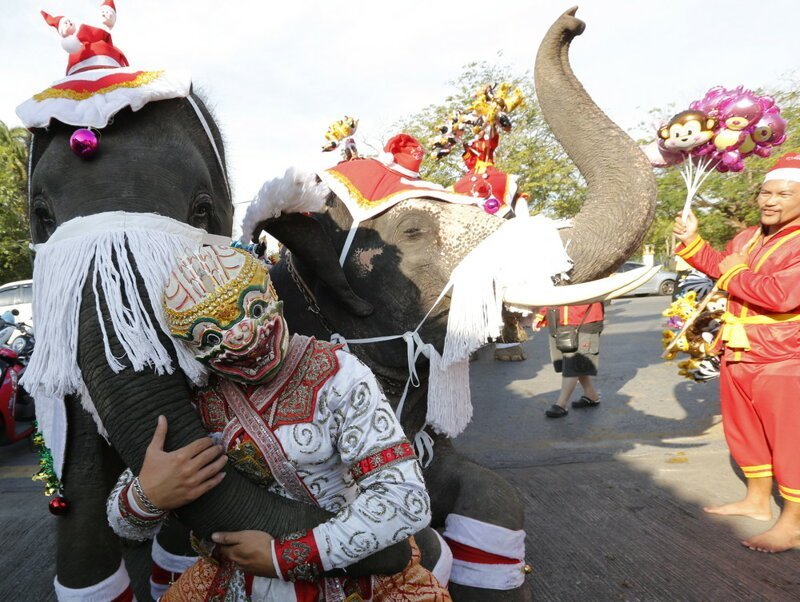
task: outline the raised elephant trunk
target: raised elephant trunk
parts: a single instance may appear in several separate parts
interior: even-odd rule
[[[568,57],[571,41],[585,30],[585,23],[575,17],[577,6],[564,13],[550,28],[540,46],[535,63],[535,84],[538,98],[545,120],[589,185],[586,200],[571,229],[563,230],[562,236],[575,266],[571,274],[571,282],[583,282],[607,275],[639,248],[654,215],[656,195],[656,183],[649,163],[634,141],[597,106],[574,75]]]

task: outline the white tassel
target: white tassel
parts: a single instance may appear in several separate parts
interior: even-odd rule
[[[287,169],[283,177],[270,180],[264,183],[247,210],[242,225],[242,243],[248,243],[258,223],[270,219],[278,217],[283,213],[320,212],[324,206],[325,200],[330,191],[326,185],[320,182],[315,174],[300,171],[292,167]]]
[[[437,431],[450,437],[455,437],[463,431],[471,420],[473,412],[471,401],[469,377],[469,360],[458,361],[443,368],[441,357],[431,345],[428,350],[429,362],[428,403],[426,423]]]
[[[444,368],[467,359],[470,354],[491,339],[498,337],[502,329],[502,306],[505,289],[523,284],[534,287],[553,287],[552,278],[556,275],[564,276],[572,264],[562,245],[555,222],[540,216],[529,218],[508,220],[467,255],[452,273],[453,290],[442,362]]]
[[[97,314],[102,330],[105,355],[109,366],[116,372],[123,370],[125,360],[137,371],[149,368],[159,375],[175,371],[168,351],[158,338],[162,333],[169,337],[181,367],[192,384],[203,385],[208,373],[182,343],[172,338],[167,328],[161,300],[164,286],[178,257],[197,250],[199,245],[197,241],[173,233],[135,229],[94,233],[49,243],[38,249],[34,268],[33,311],[36,318],[37,345],[21,382],[48,415],[61,415],[64,409],[48,407],[53,404],[62,404],[65,395],[80,394],[85,408],[93,415],[101,434],[106,434],[86,389],[77,361],[79,322],[82,293],[87,277],[91,278]],[[104,298],[112,329],[123,350],[123,357],[115,357],[111,350],[99,299],[101,291]],[[52,440],[62,447],[61,434],[44,427],[42,431],[48,446]],[[146,305],[136,286],[136,275],[141,277],[150,299]],[[50,420],[56,428],[66,427],[59,420]]]

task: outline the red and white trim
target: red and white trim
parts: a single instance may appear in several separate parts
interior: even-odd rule
[[[393,161],[385,163],[387,167],[392,170],[408,177],[416,179],[419,179],[419,172],[407,168]]]
[[[383,469],[400,461],[417,458],[412,446],[407,440],[388,447],[362,459],[354,464],[351,468],[351,474],[356,481],[359,481],[377,470]]]
[[[15,111],[26,128],[47,127],[53,119],[69,125],[84,127],[104,128],[116,113],[127,107],[136,112],[148,103],[167,99],[188,97],[191,89],[191,79],[188,73],[179,71],[144,71],[129,67],[120,68],[117,60],[105,55],[100,55],[83,60],[71,70],[72,75],[58,81],[19,105]],[[73,72],[81,65],[94,67],[82,72]]]
[[[288,581],[314,581],[319,578],[324,570],[322,563],[320,551],[312,530],[308,530],[302,533],[293,534],[273,541],[273,559],[279,578]]]
[[[453,552],[453,565],[450,581],[461,585],[500,590],[509,590],[521,587],[524,581],[525,530],[513,530],[483,522],[463,515],[451,514],[446,517],[444,537]]]
[[[151,556],[152,560],[150,582],[151,595],[155,601],[163,596],[170,584],[177,580],[180,575],[194,564],[198,558],[197,556],[184,556],[173,554],[164,549],[159,543],[157,536],[152,542]]]
[[[69,68],[67,75],[70,76],[88,69],[111,68],[119,68],[124,66],[114,58],[108,55],[95,55],[73,65]]]
[[[800,168],[778,168],[767,172],[764,178],[764,182],[775,180],[786,180],[796,182],[800,182]]]
[[[73,589],[59,584],[57,575],[54,581],[55,592],[58,602],[84,602],[98,600],[117,602],[136,602],[132,591],[130,578],[127,572],[124,561],[122,561],[118,570],[110,576],[97,584],[84,588]]]
[[[452,551],[448,544],[442,536],[437,531],[433,530],[440,543],[441,550],[439,558],[431,571],[442,586],[446,587],[450,580],[453,567],[453,563],[454,559]]]

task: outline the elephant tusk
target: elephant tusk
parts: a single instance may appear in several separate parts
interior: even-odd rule
[[[580,284],[543,288],[539,287],[535,290],[530,287],[515,287],[506,289],[503,298],[505,303],[519,307],[536,307],[583,304],[613,299],[629,293],[649,280],[660,270],[662,266],[642,267],[622,273],[617,273],[604,278]]]

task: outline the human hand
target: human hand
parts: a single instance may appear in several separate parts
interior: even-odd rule
[[[680,214],[676,218],[673,227],[673,233],[679,240],[685,244],[689,244],[695,239],[698,234],[698,222],[696,217],[692,211],[690,210],[687,215],[685,222]]]
[[[213,533],[211,537],[212,541],[218,544],[220,552],[246,572],[259,576],[275,578],[277,574],[272,556],[272,545],[273,537],[266,532],[251,530],[246,531]]]
[[[139,477],[139,482],[143,491],[152,504],[163,510],[169,510],[181,507],[195,500],[220,483],[226,475],[222,470],[228,460],[221,447],[215,445],[211,439],[207,437],[200,439],[172,452],[164,452],[164,444],[168,428],[166,416],[159,416],[156,429],[146,452],[144,461]],[[137,501],[141,503],[136,494]]]
[[[743,254],[739,253],[732,253],[725,257],[719,264],[719,270],[723,274],[733,267],[740,264],[746,264],[746,258]]]

